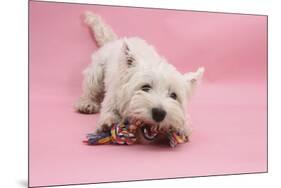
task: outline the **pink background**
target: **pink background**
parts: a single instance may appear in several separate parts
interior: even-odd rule
[[[97,182],[163,178],[190,176],[198,176],[241,173],[262,172],[267,171],[267,84],[266,80],[267,44],[267,17],[263,16],[242,15],[181,11],[116,7],[35,2],[30,2],[30,145],[30,186],[62,184],[92,183]],[[98,115],[85,115],[77,113],[73,110],[73,105],[81,93],[82,71],[90,62],[90,56],[97,48],[88,29],[81,21],[81,14],[86,10],[90,10],[99,14],[108,22],[120,36],[140,36],[156,47],[159,53],[163,55],[183,73],[204,65],[206,72],[203,81],[191,103],[189,112],[193,122],[193,133],[190,144],[181,145],[174,149],[165,146],[145,145],[121,146],[110,145],[102,146],[86,146],[82,142],[86,134],[93,131]]]

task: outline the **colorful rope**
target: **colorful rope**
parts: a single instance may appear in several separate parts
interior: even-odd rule
[[[156,138],[158,134],[157,132],[152,132],[149,128],[149,126],[145,126],[142,121],[134,119],[131,119],[127,118],[119,123],[112,126],[111,130],[107,132],[103,132],[98,134],[88,134],[87,136],[87,140],[83,141],[85,143],[89,145],[97,145],[114,143],[115,144],[130,145],[135,143],[137,139],[136,136],[136,132],[138,128],[141,128],[144,138],[151,141],[152,140],[156,139]],[[174,148],[177,144],[181,144],[187,142],[188,140],[186,137],[175,132],[168,132],[167,136],[170,142],[170,146]]]

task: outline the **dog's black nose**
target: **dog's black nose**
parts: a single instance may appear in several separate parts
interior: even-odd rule
[[[165,116],[166,116],[166,111],[162,110],[164,109],[158,108],[152,108],[152,118],[157,122],[162,122],[160,121],[164,120]]]

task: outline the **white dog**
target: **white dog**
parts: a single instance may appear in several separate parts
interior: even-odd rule
[[[92,56],[92,62],[84,72],[83,93],[79,100],[75,106],[78,111],[84,113],[94,113],[101,112],[97,125],[96,133],[107,129],[113,124],[120,121],[121,118],[133,116],[139,118],[145,122],[152,124],[160,130],[164,131],[170,129],[177,131],[184,135],[188,136],[190,132],[188,121],[185,111],[185,105],[202,76],[204,69],[200,67],[197,71],[184,74],[179,73],[173,65],[169,64],[163,57],[158,54],[154,48],[143,40],[137,37],[123,38],[118,38],[109,26],[105,24],[101,18],[93,13],[87,12],[85,15],[85,23],[90,27],[94,34],[97,43],[100,48]]]

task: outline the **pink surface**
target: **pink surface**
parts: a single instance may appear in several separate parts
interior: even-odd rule
[[[266,64],[266,16],[260,16],[222,14],[182,11],[108,7],[99,6],[34,2],[30,2],[30,125],[30,186],[42,185],[88,183],[114,181],[223,174],[262,172],[267,170],[267,141]],[[82,71],[90,62],[90,54],[97,49],[88,29],[81,21],[81,14],[86,10],[91,10],[101,15],[114,29],[121,36],[138,36],[142,37],[155,46],[161,55],[162,54],[182,72],[193,70],[201,65],[206,68],[204,80],[192,102],[189,110],[193,123],[194,130],[190,143],[173,149],[163,146],[142,145],[124,146],[87,146],[81,143],[86,134],[93,131],[98,115],[85,115],[74,112],[73,104],[81,93]]]

